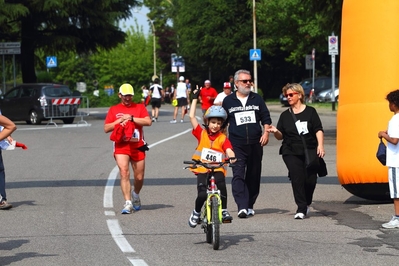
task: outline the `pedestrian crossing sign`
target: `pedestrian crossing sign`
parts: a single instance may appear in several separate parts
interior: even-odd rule
[[[261,59],[261,50],[259,49],[250,49],[249,56],[251,61],[260,61]]]
[[[46,61],[47,68],[52,68],[57,67],[57,58],[54,56],[47,56]]]

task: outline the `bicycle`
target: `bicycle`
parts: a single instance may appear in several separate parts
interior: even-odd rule
[[[208,172],[207,185],[207,198],[202,209],[199,222],[197,223],[202,225],[201,226],[206,234],[206,242],[212,244],[214,250],[218,250],[220,242],[220,223],[231,223],[231,220],[223,221],[222,216],[222,211],[221,196],[220,192],[217,188],[214,175],[215,169],[222,167],[228,164],[231,166],[233,165],[229,163],[232,158],[230,158],[223,162],[202,162],[201,160],[185,161],[182,163],[187,164],[191,164],[183,169],[194,169],[198,166],[202,166],[209,170]]]

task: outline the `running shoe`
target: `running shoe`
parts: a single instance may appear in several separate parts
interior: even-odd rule
[[[12,208],[12,204],[11,204],[4,200],[3,199],[0,203],[0,209],[3,210],[7,210],[11,208]]]
[[[304,219],[305,217],[306,216],[302,213],[296,213],[294,217],[294,219]]]
[[[387,223],[382,224],[383,229],[384,228],[391,229],[395,228],[399,228],[399,217],[393,216],[391,220]]]
[[[247,216],[254,216],[255,215],[255,211],[252,209],[248,209],[248,213]]]
[[[233,218],[232,217],[227,210],[222,210],[222,219],[223,223],[229,223],[231,222]]]
[[[129,214],[133,212],[133,205],[130,203],[125,203],[124,207],[121,212],[121,214]]]
[[[141,209],[141,202],[139,197],[133,197],[133,206],[134,210],[138,211],[139,210]]]
[[[247,216],[247,210],[245,209],[241,209],[238,213],[238,217],[241,218],[246,218]]]

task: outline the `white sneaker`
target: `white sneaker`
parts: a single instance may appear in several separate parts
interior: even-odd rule
[[[194,209],[192,213],[190,216],[188,223],[190,227],[195,228],[198,223],[199,223],[200,219],[200,213],[197,213]]]
[[[255,211],[252,209],[248,209],[248,213],[247,216],[254,216],[255,215]]]
[[[296,213],[294,217],[294,219],[304,219],[305,215],[302,213]]]
[[[184,123],[184,120],[180,120],[181,123]]]
[[[248,213],[247,214],[247,210],[245,209],[241,209],[238,213],[238,217],[241,218],[246,218]]]
[[[176,120],[171,120],[170,123],[176,123]]]
[[[387,223],[382,224],[383,229],[384,228],[391,229],[395,228],[399,228],[399,217],[393,216],[391,220]]]
[[[121,214],[128,214],[132,213],[133,209],[133,205],[130,203],[125,203],[124,207],[121,212]]]
[[[156,118],[154,116],[152,119],[152,122],[156,122]]]

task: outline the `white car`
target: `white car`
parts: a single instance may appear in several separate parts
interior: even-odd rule
[[[316,95],[316,101],[319,102],[332,102],[332,90],[330,89],[326,90],[324,90],[320,92],[320,93]],[[334,94],[335,100],[335,102],[338,102],[339,92],[339,88],[335,88]]]

